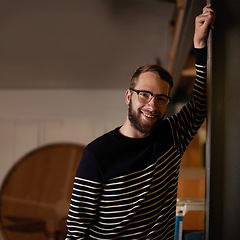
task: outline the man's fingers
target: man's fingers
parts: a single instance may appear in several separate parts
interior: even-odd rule
[[[206,11],[200,15],[196,18],[197,22],[202,25],[210,25],[212,29],[214,26],[215,19],[216,17],[214,11]]]
[[[207,17],[206,19],[202,19],[202,24],[204,21],[204,24],[209,24],[213,30],[214,26],[214,24],[216,16],[214,10],[212,10],[211,5],[212,4],[209,4],[207,5],[203,8],[203,11],[201,15],[199,16],[203,16]]]
[[[209,11],[214,13],[213,9],[211,8],[211,4],[206,5],[203,9],[203,13],[208,12],[209,12]]]
[[[214,28],[214,24],[215,20],[216,17],[214,12],[210,11],[212,12],[209,12],[205,13],[206,18],[207,16],[206,20],[206,24],[210,25],[212,29]]]

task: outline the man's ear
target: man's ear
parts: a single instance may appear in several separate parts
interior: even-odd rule
[[[127,105],[129,105],[131,96],[131,91],[129,88],[126,92],[125,99]]]

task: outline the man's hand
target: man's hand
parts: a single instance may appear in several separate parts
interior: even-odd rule
[[[197,48],[201,48],[205,47],[207,43],[207,39],[208,33],[210,27],[213,29],[216,16],[215,17],[215,13],[211,8],[211,4],[207,4],[203,9],[203,10],[202,14],[196,17],[195,20],[195,24],[194,43],[194,47]]]

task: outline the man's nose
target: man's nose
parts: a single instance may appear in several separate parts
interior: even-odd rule
[[[157,97],[153,96],[152,97],[148,104],[152,109],[156,109],[158,107],[156,98]]]

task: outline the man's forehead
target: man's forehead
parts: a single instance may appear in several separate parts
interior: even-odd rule
[[[151,78],[154,77],[152,78],[157,78],[161,79],[161,77],[157,74],[159,73],[150,71],[148,72],[144,72],[140,74],[138,78],[149,78],[147,77]]]
[[[139,85],[145,84],[144,85],[146,84],[149,85],[153,84],[158,85],[167,84],[169,85],[166,81],[161,78],[157,73],[153,72],[144,72],[146,73],[141,73],[138,78],[136,83],[137,87]]]
[[[170,87],[169,83],[162,79],[157,73],[153,72],[146,72],[139,75],[135,88],[139,90],[144,90],[152,92],[156,94],[166,94],[166,95],[170,93]]]

